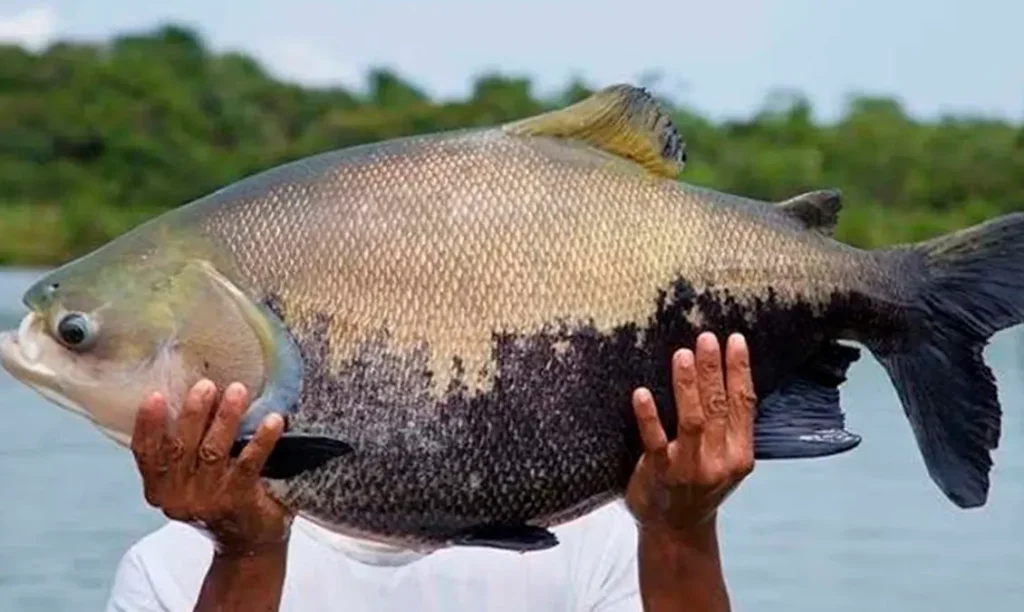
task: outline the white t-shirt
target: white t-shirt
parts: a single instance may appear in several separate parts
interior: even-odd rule
[[[427,555],[383,549],[330,532],[298,517],[294,522],[281,606],[282,612],[374,611],[475,612],[638,612],[642,610],[637,573],[637,536],[635,524],[622,502],[615,502],[553,530],[561,540],[558,546],[542,551],[522,553],[487,548],[448,548]],[[110,612],[191,612],[212,557],[212,543],[203,534],[183,523],[171,522],[137,542],[121,559],[106,610]]]

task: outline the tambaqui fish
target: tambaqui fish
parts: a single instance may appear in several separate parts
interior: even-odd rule
[[[676,428],[670,388],[670,355],[704,330],[747,335],[757,391],[756,456],[764,460],[832,455],[856,447],[861,437],[846,430],[837,387],[861,352],[847,340],[869,349],[891,376],[932,480],[960,508],[983,505],[1002,420],[996,387],[981,351],[991,335],[1024,319],[1024,215],[1013,214],[925,242],[866,252],[831,238],[842,202],[831,188],[799,194],[784,202],[766,202],[685,184],[677,179],[685,163],[685,144],[665,112],[643,89],[615,85],[568,107],[494,127],[408,137],[316,155],[264,171],[160,216],[39,280],[23,297],[30,311],[19,328],[0,337],[2,364],[15,376],[127,446],[139,403],[147,391],[162,390],[177,407],[188,387],[203,376],[220,384],[243,381],[257,398],[242,425],[247,437],[270,411],[286,415],[287,429],[264,473],[270,491],[301,514],[334,530],[412,549],[474,544],[530,551],[558,543],[548,528],[621,496],[642,450],[629,398],[638,385],[652,389],[669,432]]]

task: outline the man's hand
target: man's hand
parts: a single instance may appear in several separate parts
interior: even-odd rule
[[[650,392],[642,387],[634,393],[633,404],[645,450],[627,489],[626,503],[640,524],[638,560],[641,597],[646,612],[689,610],[696,612],[724,612],[731,609],[718,550],[716,516],[722,502],[754,468],[753,426],[755,402],[747,348],[742,336],[730,336],[726,351],[726,371],[724,377],[717,337],[707,332],[697,339],[696,360],[690,350],[680,350],[673,356],[672,376],[678,423],[676,438],[669,444]]]
[[[684,536],[708,522],[725,499],[754,468],[753,423],[755,401],[747,348],[744,339],[736,334],[730,337],[726,349],[726,371],[723,377],[719,343],[712,333],[704,333],[698,338],[695,358],[691,351],[684,349],[674,354],[672,366],[673,388],[678,418],[677,438],[670,443],[660,422],[654,400],[648,389],[640,388],[634,393],[633,404],[645,451],[631,480],[627,494],[627,503],[643,527]]]
[[[267,494],[259,478],[260,471],[283,430],[283,420],[277,414],[267,417],[236,460],[228,456],[242,416],[248,407],[246,389],[240,384],[229,385],[217,407],[217,389],[211,381],[203,380],[191,389],[176,422],[169,428],[166,400],[159,394],[153,394],[144,401],[137,416],[131,447],[142,479],[146,501],[172,519],[197,524],[209,530],[215,538],[219,556],[246,556],[258,554],[265,549],[283,548],[288,538],[291,518],[287,510]]]
[[[236,460],[229,456],[242,417],[248,407],[247,390],[240,384],[229,385],[218,403],[216,385],[205,379],[192,388],[175,423],[168,423],[166,399],[155,393],[142,402],[137,417],[131,445],[142,478],[146,502],[160,509],[171,519],[197,524],[209,530],[216,541],[215,552],[194,608],[197,612],[269,612],[278,610],[283,592],[291,514],[267,493],[259,476],[265,462],[283,431],[283,421],[279,415],[268,415]]]

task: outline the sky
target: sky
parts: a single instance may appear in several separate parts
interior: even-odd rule
[[[639,82],[646,73],[661,75],[653,88],[716,119],[748,116],[759,109],[773,90],[796,90],[810,98],[819,118],[829,120],[840,114],[851,93],[890,95],[900,99],[909,112],[928,119],[944,113],[971,113],[1024,121],[1024,2],[1013,0],[449,0],[286,0],[187,0],[154,2],[143,0],[0,0],[0,40],[39,49],[55,39],[98,40],[171,22],[195,27],[214,50],[246,51],[278,77],[305,84],[361,86],[369,67],[389,67],[432,94],[450,98],[467,92],[475,75],[491,70],[531,77],[539,93],[554,91],[578,76],[594,88],[618,82]]]

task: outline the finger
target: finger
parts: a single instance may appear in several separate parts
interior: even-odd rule
[[[195,478],[197,489],[207,494],[213,494],[218,484],[225,475],[230,448],[237,435],[238,426],[247,407],[247,393],[245,387],[237,383],[227,386],[198,451],[198,462]]]
[[[196,457],[201,440],[208,423],[216,392],[216,386],[209,380],[201,380],[193,386],[187,395],[180,414],[177,419],[176,431],[172,438],[171,479],[178,486],[183,486],[195,471]]]
[[[727,441],[730,468],[734,473],[747,474],[753,469],[754,457],[754,420],[756,412],[756,395],[753,382],[748,347],[742,335],[734,334],[728,340],[726,351],[726,363],[729,410]]]
[[[728,403],[722,366],[722,357],[717,337],[713,334],[705,332],[698,337],[696,351],[697,373],[697,384],[705,419],[702,458],[716,461],[725,459],[728,418]]]
[[[131,449],[142,479],[144,494],[147,503],[158,508],[161,503],[161,489],[165,483],[168,468],[164,452],[166,441],[166,400],[158,393],[154,393],[143,400],[136,416],[131,443]]]
[[[697,385],[697,374],[693,352],[688,349],[680,349],[673,355],[672,368],[673,394],[676,405],[677,421],[677,444],[681,449],[681,455],[684,461],[684,471],[691,476],[699,469],[702,438],[704,433],[705,419]]]
[[[250,487],[257,482],[266,461],[284,430],[284,420],[279,414],[270,414],[262,421],[252,439],[242,450],[232,469],[232,486],[240,488]]]
[[[667,452],[668,442],[667,435],[659,418],[655,401],[650,391],[645,388],[640,388],[634,391],[632,400],[633,408],[645,454],[651,458],[660,470],[667,465]]]

